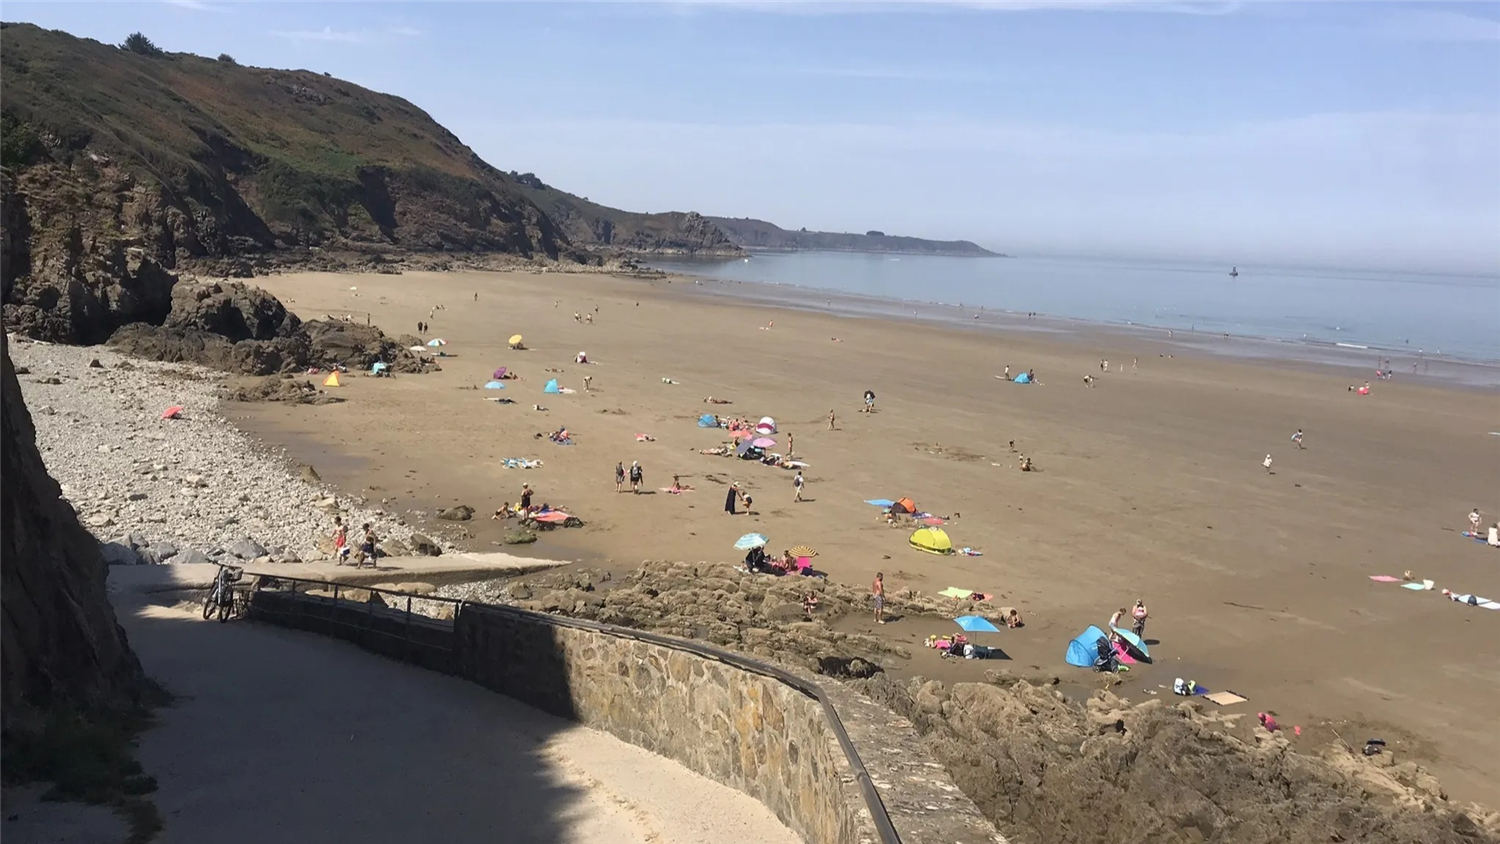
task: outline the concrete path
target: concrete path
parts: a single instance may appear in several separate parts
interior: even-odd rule
[[[762,805],[741,793],[699,777],[679,765],[608,736],[548,716],[470,683],[381,658],[335,640],[238,620],[223,625],[125,594],[115,596],[121,621],[146,669],[178,697],[141,741],[139,759],[161,785],[155,798],[167,825],[156,844],[262,844],[321,844],[338,841],[545,844],[654,844],[752,841],[758,844],[791,844],[799,840]]]
[[[351,566],[338,566],[334,562],[246,564],[247,573],[332,581],[367,586],[380,583],[425,582],[441,585],[445,583],[508,576],[563,566],[570,562],[519,557],[501,552],[478,552],[437,556],[382,557],[377,568],[356,569]],[[153,592],[209,588],[219,568],[213,564],[167,564],[110,567],[108,584],[111,592]]]

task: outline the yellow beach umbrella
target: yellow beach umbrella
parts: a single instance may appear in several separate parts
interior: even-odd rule
[[[523,338],[521,334],[517,334],[510,337],[508,343],[513,348],[521,345]]]

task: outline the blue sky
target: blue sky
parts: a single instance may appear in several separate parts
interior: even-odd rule
[[[425,109],[498,168],[535,172],[551,184],[618,207],[761,217],[785,226],[968,238],[1009,253],[1203,259],[1242,264],[1299,264],[1500,274],[1500,3],[1348,3],[1094,2],[772,3],[768,2],[562,3],[38,3],[13,1],[4,16],[114,43],[139,28],[165,49],[211,55],[229,51],[243,64],[314,69],[404,97]]]

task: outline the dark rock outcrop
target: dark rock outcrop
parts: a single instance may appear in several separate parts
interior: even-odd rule
[[[232,342],[247,340],[261,341],[294,336],[302,321],[289,312],[279,300],[262,289],[239,283],[198,283],[180,282],[172,291],[170,312],[165,319],[165,327],[201,331],[221,336]]]
[[[1103,691],[1081,704],[1068,700],[1054,688],[1011,679],[1002,672],[991,672],[992,683],[945,684],[921,679],[897,681],[887,675],[855,683],[867,695],[911,720],[955,782],[998,827],[1016,840],[1044,844],[1145,841],[1169,844],[1349,841],[1370,844],[1473,844],[1496,841],[1495,834],[1443,799],[1430,776],[1406,761],[1409,776],[1394,774],[1340,747],[1321,757],[1293,751],[1285,737],[1258,729],[1249,740],[1228,733],[1224,717],[1202,712],[1202,703],[1154,699],[1135,705]]]
[[[369,370],[375,362],[386,362],[397,373],[414,373],[426,371],[426,364],[406,347],[384,334],[378,327],[334,320],[312,320],[302,325],[309,347],[309,361],[315,365],[341,364],[351,369]]]
[[[106,566],[97,540],[83,527],[46,470],[35,443],[35,432],[7,351],[3,357],[3,418],[0,422],[0,452],[3,456],[4,495],[0,502],[0,599],[3,603],[3,667],[0,671],[0,692],[3,696],[3,727],[7,742],[35,728],[48,713],[61,711],[88,716],[135,710],[145,703],[153,690],[116,619],[106,594]]]

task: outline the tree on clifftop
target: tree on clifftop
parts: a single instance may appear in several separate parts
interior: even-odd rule
[[[159,48],[146,36],[140,32],[134,32],[127,37],[121,45],[121,49],[127,50],[145,56],[155,57],[163,55],[163,51]]]

